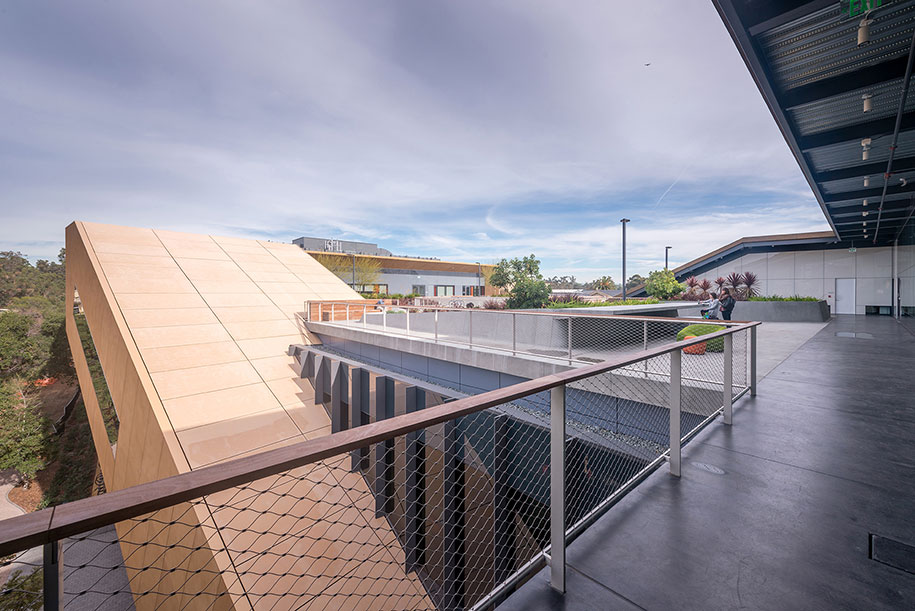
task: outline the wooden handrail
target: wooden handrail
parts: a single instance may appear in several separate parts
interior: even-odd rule
[[[611,371],[690,346],[757,326],[760,322],[751,322],[698,337],[622,356],[603,362],[546,376],[325,436],[147,483],[0,521],[0,556],[18,552],[145,514],[345,453],[363,447],[474,413],[559,386]]]

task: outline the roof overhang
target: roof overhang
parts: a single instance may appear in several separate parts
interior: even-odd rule
[[[915,25],[915,0],[814,0],[804,3],[787,0],[712,0],[738,49],[837,238],[844,242],[859,241],[880,245],[894,242],[907,222],[915,202],[915,92],[909,93],[900,117],[900,129],[891,170],[887,168]],[[858,45],[858,28],[865,16],[869,21],[869,44]],[[866,156],[861,141],[871,139]],[[865,113],[865,98],[870,108]]]

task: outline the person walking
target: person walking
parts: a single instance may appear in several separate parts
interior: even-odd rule
[[[736,299],[731,294],[729,288],[722,288],[721,295],[719,299],[722,316],[724,320],[731,320],[731,314],[736,304]]]

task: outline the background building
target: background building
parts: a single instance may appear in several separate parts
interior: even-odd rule
[[[336,274],[341,279],[359,292],[383,294],[414,294],[425,297],[476,296],[493,295],[496,291],[487,281],[495,266],[490,264],[454,262],[428,258],[393,256],[389,251],[371,243],[303,237],[295,239],[293,243],[301,247]]]

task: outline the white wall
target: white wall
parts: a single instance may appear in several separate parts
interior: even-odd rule
[[[809,296],[827,300],[831,308],[835,308],[835,278],[856,278],[856,314],[865,314],[865,306],[892,305],[892,247],[875,248],[859,248],[853,253],[846,249],[748,254],[697,276],[712,281],[719,276],[724,277],[733,272],[742,273],[750,271],[759,277],[759,291],[760,295]],[[899,275],[902,280],[901,293],[904,305],[915,306],[915,246],[899,247]]]
[[[437,275],[433,272],[416,275],[395,273],[381,273],[376,283],[380,284],[388,284],[388,291],[392,294],[409,294],[412,290],[413,285],[426,285],[426,296],[433,296],[433,289],[435,285],[453,285],[455,289],[455,295],[460,298],[464,286],[475,286],[484,284],[484,280],[480,279],[476,274],[448,275]]]

